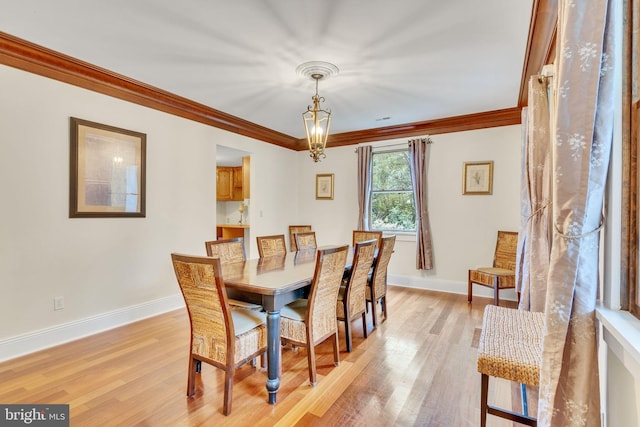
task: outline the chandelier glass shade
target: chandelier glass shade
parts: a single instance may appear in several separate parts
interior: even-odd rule
[[[306,132],[310,155],[314,162],[319,162],[321,158],[325,158],[326,154],[324,153],[326,146],[331,118],[331,111],[320,107],[320,103],[324,102],[324,98],[319,96],[318,91],[318,83],[325,75],[318,73],[313,73],[310,77],[314,79],[316,84],[316,94],[312,97],[313,105],[308,106],[306,111],[302,114]]]

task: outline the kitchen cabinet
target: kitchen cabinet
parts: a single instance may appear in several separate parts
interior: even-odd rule
[[[216,168],[216,197],[217,201],[242,201],[249,198],[249,185],[250,157],[248,156],[242,158],[242,166],[220,166]]]

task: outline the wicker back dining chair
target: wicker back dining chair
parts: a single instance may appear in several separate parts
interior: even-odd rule
[[[355,245],[354,255],[351,270],[351,274],[344,280],[339,292],[336,309],[337,315],[337,319],[345,322],[345,332],[346,348],[349,353],[352,349],[352,342],[351,323],[360,315],[362,319],[363,334],[366,339],[368,335],[365,312],[366,310],[366,296],[368,276],[374,260],[377,240],[373,239],[368,241],[358,242]]]
[[[189,352],[187,396],[193,396],[195,392],[195,377],[199,362],[204,362],[223,370],[225,375],[223,415],[228,415],[231,411],[233,380],[235,370],[258,356],[264,357],[267,347],[266,314],[257,311],[240,309],[232,310],[229,305],[222,275],[220,260],[216,258],[171,254],[174,270],[188,311],[191,331]]]
[[[257,243],[259,255],[260,258],[265,257],[277,255],[286,255],[286,249],[285,236],[282,234],[278,235],[264,236],[257,236]]]
[[[244,239],[240,237],[240,238],[225,239],[212,241],[206,241],[205,245],[207,256],[212,257],[219,258],[222,264],[233,262],[238,262],[246,260],[244,243]]]
[[[310,225],[290,225],[289,228],[290,247],[290,251],[295,252],[298,250],[295,239],[295,235],[296,233],[307,232],[312,231],[312,226]]]
[[[306,347],[308,363],[309,379],[312,386],[316,385],[316,369],[315,346],[328,339],[332,340],[335,366],[339,365],[339,354],[338,331],[336,313],[336,302],[345,267],[349,247],[346,245],[318,251],[314,275],[312,281],[308,299],[298,299],[284,306],[280,313],[281,318],[280,329],[282,343]]]
[[[238,262],[242,262],[246,260],[244,244],[243,238],[234,238],[230,239],[224,239],[213,241],[205,241],[205,245],[207,256],[217,258],[219,258],[222,265]],[[248,309],[261,311],[263,308],[261,305],[244,301],[229,298],[228,303],[232,308],[239,307]]]
[[[493,266],[470,269],[468,272],[468,302],[472,302],[472,288],[473,284],[494,288],[494,305],[499,305],[499,291],[502,289],[515,288],[515,279],[516,257],[518,236],[518,232],[502,231],[497,231],[497,237],[496,248],[494,254]]]
[[[353,229],[352,240],[352,247],[358,242],[374,239],[377,241],[376,246],[380,248],[380,244],[382,237],[383,233],[380,231],[355,230],[354,230]]]
[[[317,248],[316,236],[314,231],[310,231],[308,232],[299,232],[294,234],[294,239],[296,243],[297,251],[302,251],[318,249]]]
[[[395,235],[382,238],[378,253],[371,276],[369,278],[367,285],[367,301],[371,303],[373,327],[377,327],[377,303],[379,300],[381,308],[385,321],[388,316],[388,308],[386,302],[387,278],[387,269],[391,256],[393,252],[396,239]]]

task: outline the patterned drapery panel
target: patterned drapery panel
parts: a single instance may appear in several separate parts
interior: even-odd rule
[[[615,32],[610,0],[580,2],[573,0],[560,0],[559,5],[556,58],[557,105],[553,129],[555,140],[553,146],[553,238],[547,288],[538,414],[538,426],[600,426],[600,415],[595,316],[595,306],[598,284],[599,231],[601,227],[603,202],[613,131],[614,103],[612,57]]]

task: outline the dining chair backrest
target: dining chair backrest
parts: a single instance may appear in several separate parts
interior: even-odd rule
[[[493,268],[501,268],[509,270],[516,270],[516,258],[518,237],[518,233],[516,232],[498,230],[497,235],[496,248],[494,254]]]
[[[374,298],[375,301],[384,295],[386,295],[387,279],[387,269],[391,256],[393,252],[396,239],[395,235],[382,238],[378,253],[374,266],[371,284]]]
[[[354,247],[357,242],[365,241],[373,239],[377,239],[377,247],[380,247],[380,241],[382,238],[383,233],[380,231],[355,230],[353,229],[352,244]]]
[[[177,280],[183,295],[189,316],[191,327],[192,352],[202,357],[209,359],[222,366],[226,365],[228,358],[233,361],[234,353],[234,346],[227,345],[234,340],[234,330],[230,321],[231,315],[221,271],[221,264],[218,258],[195,257],[176,254],[171,254]]]
[[[356,242],[355,247],[351,271],[345,290],[344,303],[350,315],[353,316],[364,312],[366,307],[366,287],[369,273],[374,261],[377,240],[373,239],[368,241]]]
[[[206,241],[205,244],[207,256],[211,257],[220,258],[220,262],[223,264],[234,262],[238,262],[246,260],[246,258],[243,238],[231,238],[233,239],[228,239],[212,241]]]
[[[310,225],[290,225],[289,228],[290,247],[290,251],[295,252],[298,250],[295,240],[295,233],[312,231],[312,226]]]
[[[257,242],[259,257],[264,257],[278,255],[286,255],[286,249],[285,236],[282,234],[278,235],[264,236],[257,236]]]
[[[339,289],[344,273],[349,247],[349,245],[318,250],[315,270],[308,299],[307,312],[307,320],[312,344],[322,341],[337,331],[336,304]]]
[[[296,243],[297,251],[301,251],[312,250],[317,248],[316,236],[314,231],[310,231],[308,232],[299,232],[294,234],[294,238]]]

